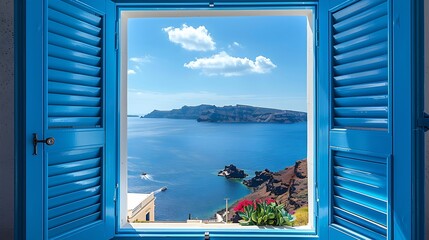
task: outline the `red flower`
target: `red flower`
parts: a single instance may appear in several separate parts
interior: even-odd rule
[[[252,201],[245,199],[240,202],[234,207],[234,211],[237,212],[244,212],[244,207],[251,205],[255,205],[254,204]]]
[[[270,198],[265,200],[267,204],[275,203],[275,200]]]

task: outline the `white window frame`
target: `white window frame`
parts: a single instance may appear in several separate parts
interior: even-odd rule
[[[316,179],[315,170],[316,163],[315,158],[315,148],[316,144],[315,127],[316,122],[315,115],[315,88],[316,84],[315,71],[316,66],[315,61],[316,40],[315,35],[315,8],[300,7],[296,8],[281,9],[245,10],[136,10],[121,10],[119,13],[120,18],[119,25],[119,59],[120,63],[119,67],[120,91],[120,126],[119,137],[120,141],[119,154],[120,158],[119,171],[119,187],[120,191],[119,196],[120,197],[118,218],[120,230],[133,229],[149,230],[178,229],[198,229],[211,230],[219,229],[246,230],[260,229],[256,226],[248,226],[244,227],[237,224],[199,223],[165,223],[161,222],[145,223],[127,223],[127,194],[128,190],[127,171],[128,154],[127,147],[127,88],[128,76],[127,72],[128,68],[128,19],[133,18],[177,17],[210,16],[305,16],[307,19],[307,126],[307,161],[309,221],[308,225],[293,228],[299,230],[308,230],[315,232],[315,226],[317,215],[315,205],[319,202],[315,197],[316,186],[315,183]]]

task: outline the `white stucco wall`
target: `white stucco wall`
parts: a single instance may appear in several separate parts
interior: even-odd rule
[[[14,0],[1,0],[0,3],[0,187],[1,191],[0,198],[0,239],[13,239],[14,207],[14,117],[14,43],[13,39],[14,31]]]

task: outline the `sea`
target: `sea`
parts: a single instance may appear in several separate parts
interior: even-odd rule
[[[230,180],[216,175],[227,165],[233,164],[247,173],[249,178],[254,177],[254,172],[263,170],[278,171],[294,165],[296,161],[306,157],[307,139],[307,123],[282,124],[276,123],[218,123],[198,122],[194,120],[162,119],[128,117],[128,193],[148,193],[155,192],[155,221],[181,222],[187,220],[190,214],[192,219],[212,219],[216,212],[224,208],[227,198],[230,205],[251,192],[240,180]],[[167,191],[160,191],[162,187],[167,187]]]

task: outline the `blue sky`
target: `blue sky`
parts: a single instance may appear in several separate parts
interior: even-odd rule
[[[128,39],[128,114],[146,114],[154,110],[168,110],[186,105],[191,106],[206,104],[220,106],[242,104],[291,110],[306,111],[306,18],[298,16],[243,16],[239,17],[200,17],[178,18],[142,18],[129,20]]]

